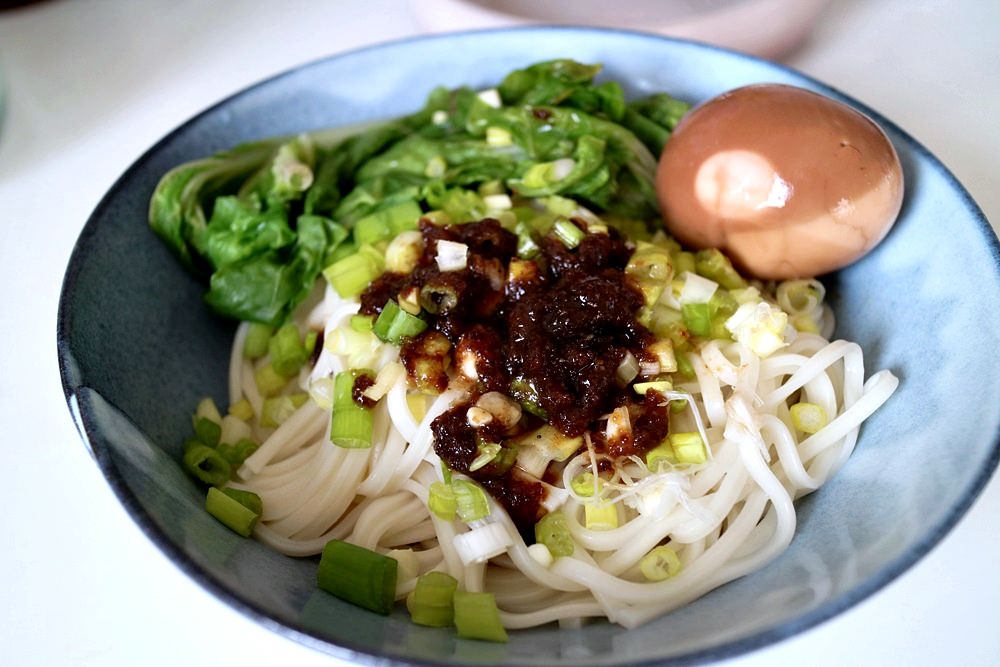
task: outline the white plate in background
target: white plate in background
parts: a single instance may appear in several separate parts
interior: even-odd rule
[[[768,58],[777,58],[791,51],[806,38],[828,0],[614,0],[441,0],[411,0],[410,5],[414,18],[426,32],[436,32],[535,24],[586,25],[638,30],[706,42]]]

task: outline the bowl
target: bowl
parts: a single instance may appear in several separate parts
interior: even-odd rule
[[[86,224],[68,266],[59,307],[58,350],[66,399],[84,440],[118,498],[152,541],[199,584],[264,626],[328,653],[364,664],[623,665],[704,661],[735,655],[792,636],[851,607],[897,577],[935,545],[962,516],[996,467],[1000,450],[1000,374],[990,373],[1000,342],[1000,245],[978,207],[942,164],[891,122],[823,84],[783,67],[710,46],[637,33],[583,28],[541,27],[444,35],[400,41],[342,54],[279,75],[223,101],[182,125],[141,156],[110,189]],[[514,67],[557,56],[604,63],[606,75],[624,83],[628,94],[665,90],[693,102],[737,86],[766,81],[802,86],[848,103],[875,118],[898,150],[908,186],[901,216],[884,243],[858,263],[825,279],[838,320],[836,335],[862,344],[868,372],[888,367],[902,379],[898,392],[864,425],[858,447],[847,465],[823,488],[798,503],[798,530],[789,550],[762,570],[718,589],[679,610],[632,631],[599,621],[574,630],[547,626],[513,633],[506,646],[454,639],[451,631],[414,626],[401,608],[386,618],[348,605],[315,589],[315,560],[288,558],[228,531],[203,511],[203,494],[177,465],[183,440],[190,428],[189,411],[203,394],[223,397],[233,325],[200,306],[203,286],[183,269],[145,224],[149,198],[160,176],[175,165],[253,139],[390,116],[418,108],[429,90],[438,85],[489,86]]]

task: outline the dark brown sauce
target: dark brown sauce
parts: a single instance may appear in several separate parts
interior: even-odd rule
[[[447,372],[450,361],[449,353],[452,345],[443,334],[436,330],[430,329],[416,337],[406,340],[400,349],[400,357],[410,381],[416,388],[429,393],[441,393],[447,389],[449,378]]]
[[[401,356],[411,384],[427,391],[444,391],[449,358],[472,397],[438,416],[432,423],[435,451],[451,469],[475,477],[506,509],[523,532],[538,519],[545,488],[537,481],[513,470],[498,471],[489,466],[469,472],[482,443],[500,443],[510,435],[495,422],[474,429],[466,414],[480,394],[493,390],[512,396],[512,381],[529,384],[537,392],[537,404],[548,416],[548,421],[565,435],[574,437],[590,431],[599,452],[606,449],[600,417],[621,405],[629,405],[635,436],[607,451],[612,457],[643,453],[665,438],[668,411],[650,396],[644,401],[617,383],[616,369],[628,352],[641,358],[654,336],[635,319],[644,299],[624,272],[632,249],[617,232],[587,234],[573,250],[554,237],[542,239],[540,255],[529,262],[516,258],[517,238],[493,219],[480,222],[441,227],[422,219],[420,226],[425,248],[416,268],[409,275],[383,274],[362,296],[362,313],[377,314],[387,301],[414,287],[420,289],[428,331],[402,345]],[[439,240],[450,240],[468,245],[467,268],[441,273],[436,263],[436,247]],[[455,345],[443,355],[426,353],[428,340],[436,341],[434,350],[441,351],[443,339]],[[538,426],[525,410],[519,432]],[[475,369],[471,377],[466,372],[469,363]]]
[[[408,280],[408,276],[399,273],[385,272],[371,283],[360,297],[361,305],[359,312],[363,315],[378,316],[388,300],[395,300],[398,295]]]
[[[316,338],[310,357],[310,366],[314,368],[318,361],[324,346],[324,339],[325,331],[322,329],[316,331]]]
[[[669,413],[664,396],[658,392],[650,390],[646,393],[643,402],[629,405],[632,427],[632,439],[621,439],[607,445],[606,450],[609,455],[613,457],[636,455],[641,455],[660,444],[669,435]]]
[[[375,379],[367,373],[359,373],[355,379],[352,388],[352,398],[355,403],[364,408],[373,408],[376,402],[368,397],[364,396],[364,391],[375,384]]]
[[[477,481],[499,502],[505,507],[515,524],[523,532],[531,528],[540,517],[541,503],[545,497],[544,487],[537,481],[518,473],[515,467],[500,472],[490,464],[471,472],[469,468],[478,455],[479,442],[500,442],[503,438],[503,429],[497,421],[477,429],[468,424],[467,412],[472,406],[472,402],[463,402],[454,406],[436,418],[431,424],[434,437],[434,449],[451,470],[468,475]]]

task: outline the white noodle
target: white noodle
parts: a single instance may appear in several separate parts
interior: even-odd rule
[[[575,547],[574,554],[544,566],[533,558],[519,531],[500,504],[490,497],[489,521],[499,523],[511,540],[507,552],[487,562],[465,566],[454,547],[455,537],[469,529],[462,521],[444,521],[427,510],[428,489],[443,476],[433,446],[432,421],[466,394],[453,388],[434,398],[419,422],[411,413],[406,378],[397,379],[375,409],[372,449],[341,449],[329,442],[330,414],[310,400],[265,438],[260,448],[241,466],[233,486],[261,494],[265,511],[254,533],[263,543],[292,556],[316,555],[330,539],[342,539],[384,553],[394,548],[412,549],[420,574],[439,569],[453,575],[464,589],[493,591],[506,628],[525,628],[555,621],[574,627],[584,618],[603,617],[631,628],[680,606],[725,583],[760,568],[778,556],[792,540],[797,522],[793,500],[818,488],[844,463],[856,444],[860,424],[888,399],[899,382],[889,371],[878,372],[865,383],[862,351],[858,345],[813,334],[790,334],[789,345],[763,360],[741,343],[712,341],[687,355],[696,377],[667,394],[668,401],[688,400],[688,408],[671,416],[673,429],[698,431],[705,442],[710,460],[704,464],[651,471],[638,456],[621,462],[605,485],[605,499],[617,507],[620,527],[602,531],[588,530],[583,519],[587,499],[572,492],[563,509]],[[313,329],[323,328],[326,336],[347,323],[359,306],[329,289],[296,321]],[[242,354],[247,328],[239,326],[230,355],[230,401],[246,397],[259,416],[263,399],[254,382],[254,367]],[[651,549],[664,544],[676,550],[682,565],[680,572],[666,581],[646,582],[639,563]],[[829,415],[829,422],[813,435],[797,432],[788,410],[795,401],[815,402]],[[585,471],[597,472],[598,454],[587,438],[587,447],[562,465],[559,486],[568,489],[574,477]],[[310,372],[302,376],[303,385],[350,367],[347,359],[324,349]],[[812,318],[826,336],[832,331],[833,315],[821,301],[809,301],[800,312]],[[373,357],[378,369],[397,360],[398,349],[384,344]],[[414,589],[416,579],[397,582],[397,598]],[[268,434],[254,420],[254,432]]]

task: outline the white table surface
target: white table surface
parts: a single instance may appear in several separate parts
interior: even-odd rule
[[[244,86],[302,62],[356,46],[410,34],[419,30],[405,3],[385,0],[328,2],[51,1],[0,15],[0,64],[8,81],[8,113],[0,139],[0,303],[4,305],[0,350],[0,420],[6,431],[0,492],[0,663],[7,665],[343,664],[263,629],[220,602],[185,576],[147,540],[121,507],[80,442],[62,399],[55,350],[56,308],[63,273],[78,232],[103,193],[142,151],[191,115]],[[788,62],[870,104],[920,139],[954,171],[996,225],[1000,220],[1000,188],[995,187],[1000,141],[1000,3],[990,0],[833,1],[811,41]],[[891,585],[848,612],[790,640],[726,663],[735,667],[771,665],[1000,665],[1000,547],[995,518],[1000,512],[1000,481],[994,479],[969,513],[939,547]]]

